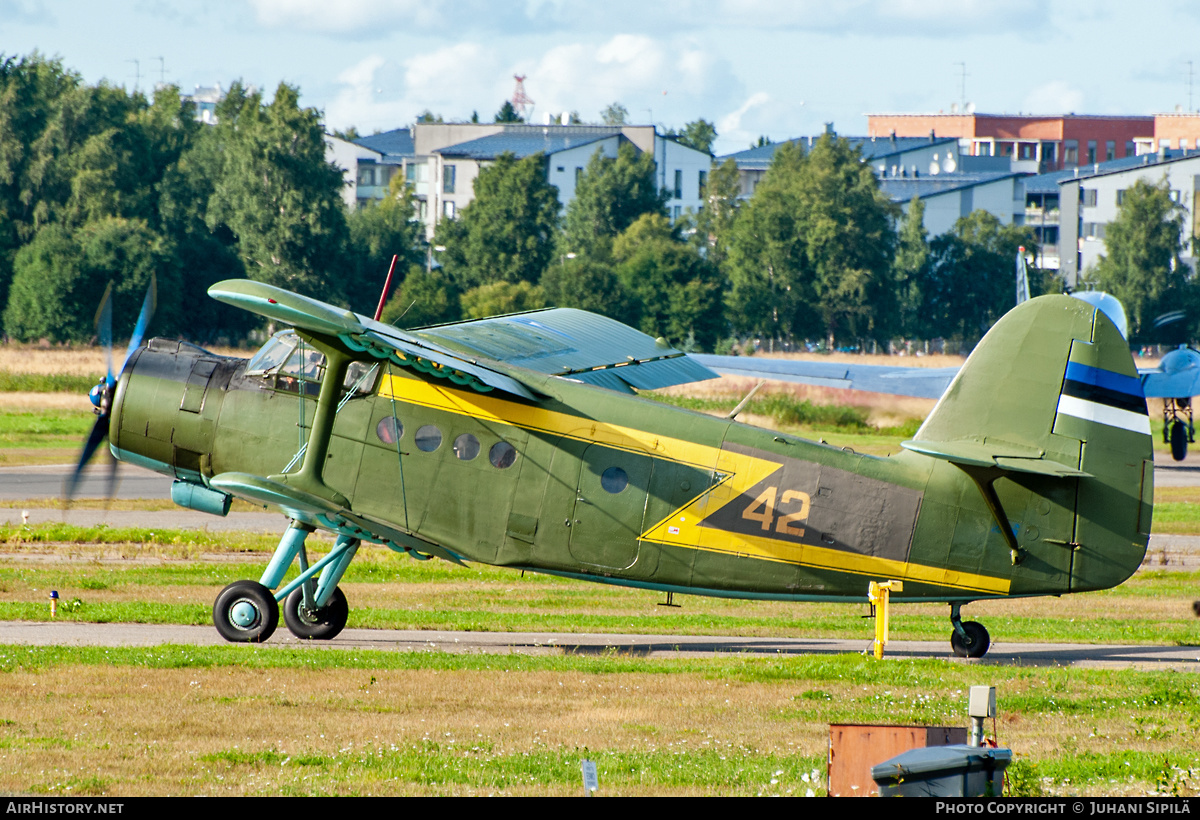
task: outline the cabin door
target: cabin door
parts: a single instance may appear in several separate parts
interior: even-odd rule
[[[599,444],[590,444],[581,452],[569,541],[571,556],[583,564],[606,569],[627,569],[637,561],[641,534],[654,461],[648,456]]]

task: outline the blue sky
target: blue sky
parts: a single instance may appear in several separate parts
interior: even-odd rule
[[[526,74],[526,92],[536,101],[534,121],[547,112],[577,111],[589,122],[610,102],[621,101],[634,121],[677,127],[702,116],[718,125],[718,154],[743,149],[761,134],[776,139],[818,132],[830,120],[843,135],[865,134],[867,112],[937,112],[961,101],[964,65],[966,97],[981,112],[1148,114],[1189,107],[1188,61],[1194,61],[1193,108],[1200,107],[1200,4],[1166,0],[1157,3],[951,0],[605,0],[113,0],[0,0],[0,47],[5,55],[45,54],[59,57],[89,82],[106,81],[132,88],[138,71],[143,90],[162,77],[186,89],[241,79],[271,92],[280,81],[299,86],[304,104],[322,109],[331,128],[354,126],[364,133],[407,125],[422,109],[464,120],[474,111],[488,121],[513,90],[513,73]]]

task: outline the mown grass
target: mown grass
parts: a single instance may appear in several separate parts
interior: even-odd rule
[[[237,646],[126,648],[0,646],[0,679],[7,693],[0,705],[0,791],[48,794],[233,794],[238,795],[579,794],[581,759],[597,761],[601,795],[730,795],[822,793],[830,723],[965,725],[966,690],[979,683],[998,687],[996,737],[1017,755],[1009,780],[1010,793],[1056,795],[1196,794],[1200,755],[1193,747],[1200,716],[1200,683],[1188,674],[1044,667],[1026,668],[842,655],[772,658],[737,656],[679,660],[615,655],[492,655]]]
[[[39,393],[62,392],[87,394],[89,390],[103,378],[103,372],[86,374],[68,373],[39,373],[17,372],[0,368],[0,392],[34,392]]]
[[[95,422],[95,416],[89,410],[79,410],[7,411],[0,414],[0,448],[13,447],[58,447],[70,444],[79,448]]]

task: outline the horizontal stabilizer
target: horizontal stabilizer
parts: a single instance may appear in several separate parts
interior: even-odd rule
[[[1057,477],[1081,477],[1089,474],[1047,458],[1044,452],[1034,448],[1000,442],[955,441],[939,442],[909,440],[902,442],[901,446],[908,450],[963,466],[998,468],[1008,471],[1029,473]]]

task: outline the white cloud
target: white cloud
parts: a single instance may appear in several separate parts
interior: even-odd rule
[[[1020,31],[1034,32],[1049,25],[1052,5],[1041,0],[1009,0],[1004,4],[988,0],[821,0],[661,0],[653,4],[640,0],[610,0],[604,3],[586,3],[575,0],[526,0],[522,3],[489,0],[285,0],[248,0],[260,23],[271,28],[290,28],[338,36],[377,37],[414,30],[441,35],[457,32],[521,35],[554,31],[587,32],[602,37],[633,28],[642,33],[662,37],[701,30],[744,30],[770,32],[782,29],[848,35],[856,34],[945,37]]]
[[[767,131],[760,129],[763,114],[771,102],[771,96],[765,92],[760,91],[753,94],[734,110],[718,119],[716,125],[722,146],[716,150],[718,154],[741,150]]]
[[[619,34],[598,45],[575,43],[552,47],[528,69],[527,90],[537,102],[538,112],[578,111],[585,121],[596,119],[600,110],[615,100],[629,109],[631,121],[642,123],[652,121],[678,126],[702,116],[712,116],[709,109],[713,103],[722,106],[740,91],[740,84],[726,61],[688,42],[661,40],[638,34]]]
[[[943,36],[1030,30],[1046,23],[1050,16],[1050,4],[1039,0],[1012,0],[1003,4],[984,0],[842,0],[832,3],[821,0],[693,0],[690,4],[692,12],[720,25],[774,30],[781,28],[841,34],[881,34]]]
[[[422,28],[433,27],[441,21],[443,4],[434,0],[331,0],[249,0],[259,22],[268,27],[291,28],[333,34],[368,33],[407,24]]]
[[[337,76],[338,90],[325,109],[327,126],[335,128],[357,127],[361,134],[409,125],[424,109],[451,119],[466,119],[475,109],[486,122],[511,92],[511,74],[493,51],[474,43],[462,43],[417,55],[397,63],[377,54],[370,55],[345,69]]]
[[[1056,80],[1042,85],[1034,89],[1024,98],[1022,110],[1034,114],[1053,114],[1057,115],[1084,111],[1084,96],[1082,91],[1064,81]]]
[[[12,23],[47,25],[55,24],[56,20],[44,3],[27,0],[0,0],[0,20]]]

